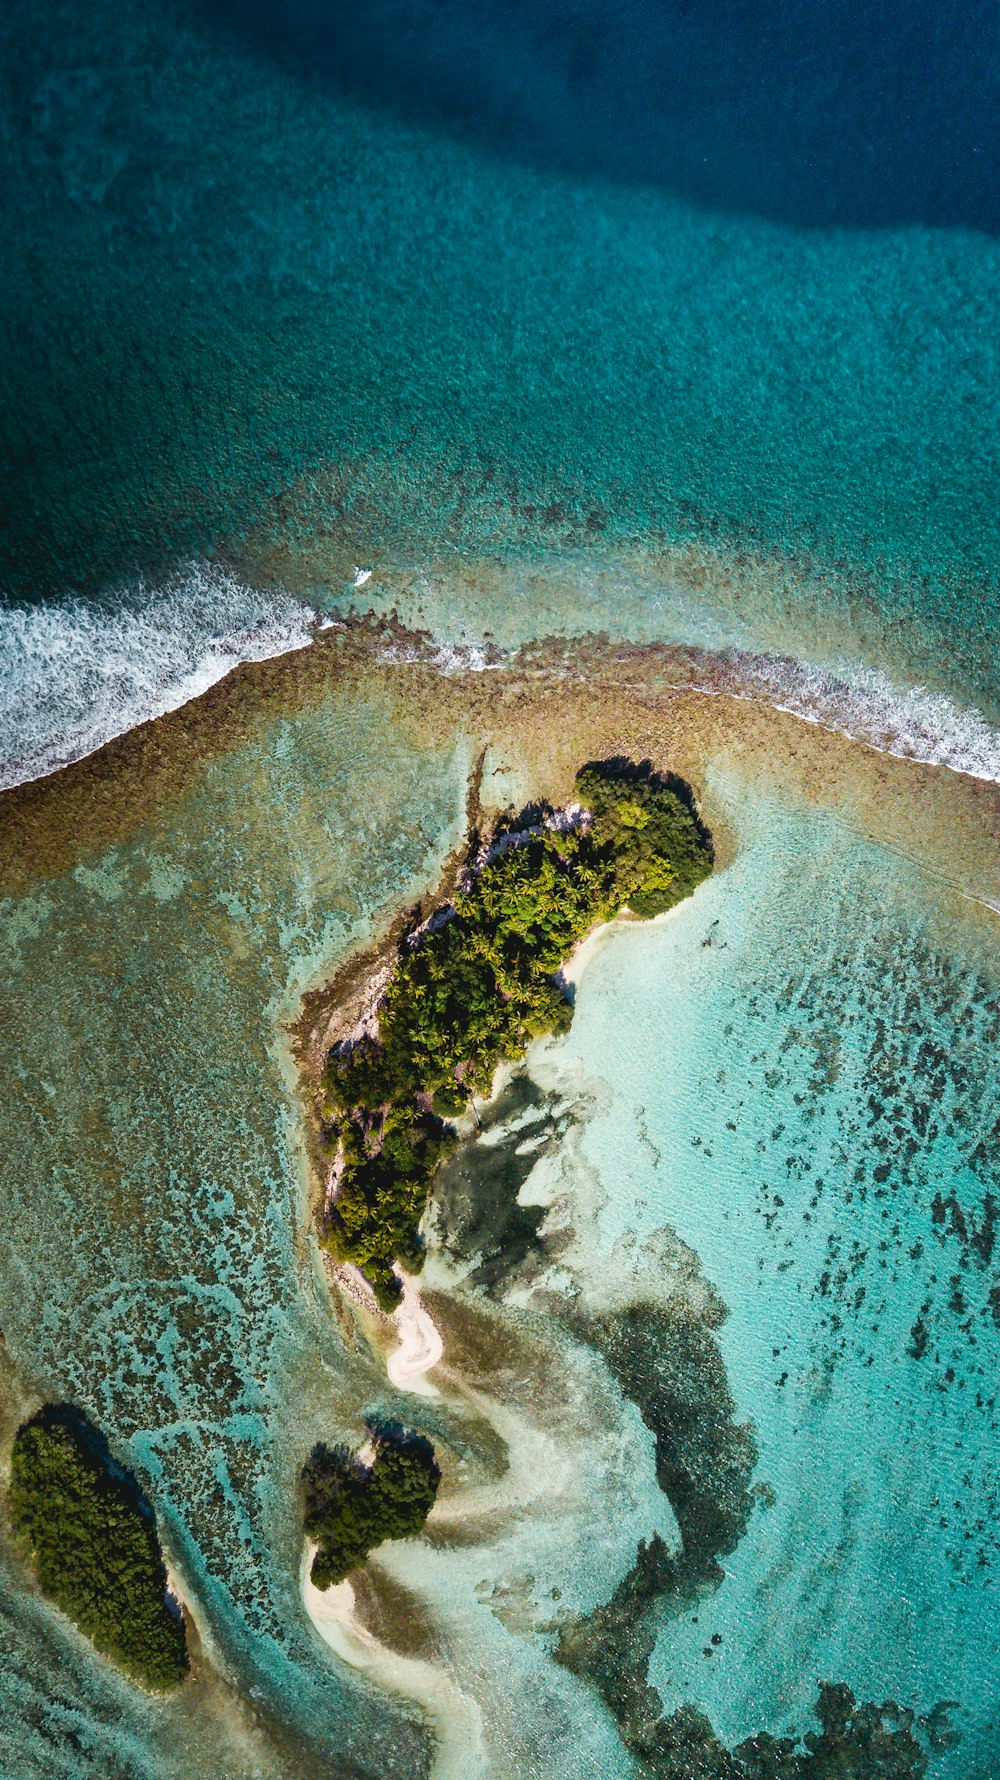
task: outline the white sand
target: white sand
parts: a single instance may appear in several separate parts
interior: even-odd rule
[[[584,973],[604,949],[611,937],[627,923],[622,918],[631,914],[627,907],[610,920],[596,926],[578,943],[557,975],[560,982],[578,992]],[[673,907],[654,917],[640,921],[641,925],[658,927],[666,924],[690,904],[690,895]]]
[[[187,1621],[193,1621],[193,1616],[182,1592],[182,1588],[178,1575],[165,1556],[164,1561],[166,1573],[166,1597],[171,1609],[176,1612]]]
[[[415,1281],[401,1270],[397,1269],[403,1284],[402,1302],[391,1318],[398,1334],[398,1344],[387,1356],[387,1370],[390,1381],[395,1387],[426,1395],[437,1395],[435,1388],[425,1376],[443,1357],[443,1343],[441,1334],[422,1302]]]
[[[397,1266],[396,1271],[402,1283],[402,1299],[397,1309],[388,1316],[380,1308],[372,1288],[359,1269],[352,1264],[336,1262],[325,1252],[323,1258],[330,1276],[344,1293],[380,1325],[391,1325],[397,1336],[396,1346],[388,1353],[386,1363],[389,1379],[396,1388],[434,1397],[437,1392],[425,1375],[440,1362],[443,1354],[443,1338],[421,1300],[416,1281]]]
[[[358,1622],[353,1588],[349,1579],[323,1592],[312,1583],[310,1573],[315,1547],[307,1542],[303,1555],[300,1584],[305,1611],[318,1634],[340,1659],[366,1673],[380,1685],[416,1701],[425,1712],[437,1741],[431,1780],[476,1780],[485,1775],[485,1750],[480,1712],[474,1701],[460,1691],[446,1672],[422,1660],[404,1657],[388,1649]]]
[[[571,987],[577,992],[586,968],[603,949],[617,925],[617,916],[610,921],[597,925],[576,945],[557,975],[560,982],[564,987]]]

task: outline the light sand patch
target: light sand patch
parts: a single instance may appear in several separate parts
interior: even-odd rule
[[[438,1394],[425,1375],[439,1363],[443,1354],[443,1342],[440,1332],[420,1298],[415,1279],[396,1268],[403,1285],[402,1302],[391,1318],[398,1335],[397,1345],[387,1356],[387,1372],[393,1386],[420,1394],[434,1396]]]
[[[638,920],[626,906],[612,919],[597,925],[576,945],[557,975],[557,980],[564,989],[572,989],[574,994],[578,991],[586,970],[601,953],[614,933],[626,922]],[[643,923],[645,925],[659,926],[664,924],[688,904],[688,897],[684,901]]]
[[[604,948],[617,923],[617,918],[598,924],[576,945],[557,974],[557,979],[562,989],[577,992],[584,973],[590,963]]]
[[[437,1743],[430,1780],[477,1780],[486,1774],[486,1756],[481,1716],[476,1703],[460,1691],[449,1674],[428,1662],[400,1655],[379,1642],[359,1621],[353,1587],[349,1579],[323,1592],[312,1583],[310,1571],[316,1547],[308,1542],[303,1552],[300,1586],[305,1611],[318,1634],[340,1659],[389,1690],[415,1701],[425,1713]]]

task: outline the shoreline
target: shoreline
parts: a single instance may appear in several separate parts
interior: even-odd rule
[[[558,972],[556,978],[563,990],[571,990],[568,999],[574,1004],[586,971],[596,958],[605,948],[616,926],[622,923],[625,911],[620,911],[612,920],[597,923],[576,945]]]
[[[398,1245],[380,1252],[376,1277],[397,1285],[400,1297],[394,1308],[366,1271],[324,1237],[325,1221],[337,1212],[344,1187],[341,1162],[344,1139],[327,1102],[326,1077],[332,1046],[349,1051],[366,1039],[381,1045],[380,1016],[394,975],[422,938],[447,922],[458,887],[474,899],[475,883],[493,862],[547,833],[578,831],[578,847],[587,848],[591,826],[599,819],[610,825],[600,842],[610,854],[587,882],[589,902],[605,909],[623,893],[648,897],[646,871],[661,900],[672,882],[677,900],[658,912],[661,919],[677,911],[716,866],[715,847],[691,791],[669,769],[664,778],[653,773],[650,762],[611,762],[607,768],[580,766],[573,790],[593,805],[589,810],[576,799],[560,807],[546,800],[511,821],[512,805],[492,811],[490,825],[481,829],[484,750],[479,751],[466,797],[468,823],[464,845],[453,849],[434,895],[398,912],[386,935],[355,957],[306,1002],[295,1028],[302,1097],[311,1113],[306,1143],[314,1181],[308,1199],[328,1277],[370,1317],[393,1323],[397,1343],[384,1356],[388,1379],[394,1387],[429,1397],[439,1394],[427,1376],[444,1358],[443,1337],[421,1300],[416,1278],[403,1269]],[[540,1027],[545,1036],[567,1029],[572,1020],[576,992],[588,965],[621,921],[642,923],[657,916],[637,916],[626,901],[611,916],[597,917],[553,970],[551,952],[539,976],[539,987],[560,1003],[564,1015],[549,1016]],[[526,1058],[539,1027],[520,1015],[506,1036],[497,1037],[479,1064],[478,1094],[486,1106],[495,1098],[504,1069]],[[651,819],[636,798],[665,799],[659,819],[680,848],[676,870],[658,840],[651,852],[633,854],[632,879],[617,876],[633,842],[619,838]],[[455,1075],[463,1081],[465,1106],[447,1114],[454,1140],[473,1144],[481,1122],[472,1089],[456,1067],[444,1082],[455,1093]],[[361,1140],[377,1154],[387,1113],[396,1103],[391,1088],[377,1128],[372,1125],[373,1102],[363,1102]],[[422,1120],[430,1111],[430,1089],[417,1091],[407,1082],[406,1093]],[[422,1224],[433,1206],[435,1160],[422,1180],[423,1196]],[[363,1198],[350,1201],[351,1230],[375,1213]],[[499,1006],[509,999],[498,976],[491,992]],[[499,934],[504,931],[499,910],[492,916]],[[420,1240],[416,1223],[407,1242]],[[487,1093],[486,1069],[493,1058]],[[581,926],[578,913],[569,930]],[[658,884],[650,857],[662,877]]]
[[[397,1344],[386,1356],[386,1369],[390,1382],[398,1389],[428,1396],[438,1396],[438,1391],[426,1376],[444,1359],[443,1337],[421,1298],[416,1279],[397,1268],[403,1283],[402,1301],[391,1319],[398,1337]]]
[[[300,1568],[300,1593],[304,1610],[318,1636],[337,1657],[387,1690],[414,1701],[422,1709],[434,1742],[429,1780],[476,1780],[485,1774],[485,1751],[481,1715],[474,1701],[459,1690],[442,1668],[420,1658],[402,1656],[380,1642],[362,1623],[350,1578],[323,1592],[312,1583],[310,1573],[315,1546],[305,1541]]]
[[[636,926],[649,927],[665,925],[691,900],[690,895],[658,915],[647,917],[637,916],[626,906],[609,920],[597,923],[575,946],[564,964],[556,974],[556,979],[563,988],[570,987],[573,992],[569,999],[574,1003],[586,972],[604,950],[616,932],[625,927]]]
[[[337,1261],[324,1249],[322,1255],[328,1280],[382,1330],[391,1331],[396,1337],[395,1346],[388,1348],[384,1355],[387,1375],[394,1388],[434,1398],[440,1393],[426,1376],[443,1360],[444,1351],[441,1334],[422,1300],[416,1278],[397,1266],[403,1289],[401,1302],[391,1314],[380,1309],[374,1293],[361,1271],[351,1263]]]
[[[528,802],[543,787],[555,803],[569,795],[574,764],[615,754],[670,763],[694,788],[717,840],[718,863],[725,864],[727,825],[706,781],[708,765],[737,769],[750,782],[803,802],[831,805],[856,832],[927,864],[956,893],[985,899],[994,896],[1000,852],[1000,791],[995,783],[888,753],[776,707],[734,685],[731,662],[665,644],[612,645],[606,637],[553,638],[521,652],[502,675],[444,674],[431,662],[428,638],[389,621],[357,620],[314,635],[311,647],[260,663],[239,666],[200,698],[107,744],[89,757],[46,778],[0,793],[0,894],[18,896],[158,823],[202,780],[216,758],[264,740],[274,725],[355,695],[362,683],[391,701],[395,721],[423,746],[451,750],[460,736],[486,765],[484,784],[500,773],[505,797],[514,783],[519,802]],[[335,979],[359,966],[358,954],[343,960]],[[295,1022],[295,1049],[305,1035]]]
[[[690,895],[697,895],[692,889],[692,893],[658,915],[633,915],[631,908],[621,908],[608,920],[600,920],[573,948],[558,974],[560,983],[569,985],[574,992],[571,1000],[575,1001],[587,971],[622,927],[662,927],[690,903]]]

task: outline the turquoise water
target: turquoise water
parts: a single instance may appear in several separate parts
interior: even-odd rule
[[[961,1743],[933,1753],[933,1780],[986,1780],[996,1767],[997,993],[977,940],[915,867],[866,845],[836,822],[716,781],[743,850],[669,926],[617,935],[586,977],[570,1039],[534,1065],[548,1092],[519,1225],[523,1265],[488,1282],[454,1254],[430,1269],[468,1377],[401,1405],[377,1355],[335,1325],[305,1236],[300,1114],[282,1028],[309,987],[431,881],[458,835],[471,740],[432,750],[360,682],[286,721],[261,722],[131,840],[68,871],[0,910],[2,1414],[9,1422],[42,1396],[73,1396],[102,1423],[148,1482],[209,1660],[173,1704],[142,1701],[37,1601],[11,1553],[0,1552],[0,1764],[6,1780],[429,1773],[434,1753],[414,1704],[362,1680],[319,1646],[300,1609],[293,1478],[314,1438],[353,1437],[372,1408],[421,1420],[447,1457],[441,1536],[385,1560],[433,1616],[436,1655],[481,1719],[489,1780],[622,1780],[636,1771],[611,1713],[555,1650],[609,1598],[654,1530],[674,1549],[690,1505],[660,1487],[643,1365],[690,1417],[694,1505],[737,1529],[718,1588],[647,1615],[649,1674],[665,1710],[695,1702],[728,1744],[761,1727],[804,1729],[819,1677],[924,1713],[950,1699]],[[237,662],[304,645],[317,611],[394,611],[442,639],[441,670],[546,636],[591,633],[742,653],[729,683],[892,748],[1000,778],[997,38],[987,7],[720,5],[402,7],[49,0],[0,20],[0,180],[5,197],[0,316],[0,785],[47,772],[208,686]]]
[[[818,1679],[845,1679],[860,1698],[892,1699],[921,1713],[948,1698],[961,1743],[934,1758],[930,1772],[965,1779],[994,1772],[998,1702],[997,1400],[995,1057],[997,986],[943,936],[933,890],[915,868],[864,844],[827,817],[743,804],[744,853],[664,927],[619,931],[586,974],[571,1032],[555,1069],[603,1083],[607,1103],[582,1128],[577,1166],[604,1189],[596,1219],[578,1233],[592,1272],[666,1223],[692,1248],[729,1310],[719,1338],[739,1414],[751,1421],[760,1452],[754,1480],[767,1488],[717,1590],[690,1611],[665,1617],[649,1674],[668,1708],[695,1698],[729,1744],[757,1729],[805,1728]]]
[[[215,1662],[238,1682],[234,1693],[207,1684],[202,1704],[153,1705],[119,1682],[22,1587],[4,1582],[4,1636],[12,1652],[4,1683],[4,1774],[327,1773],[334,1754],[347,1771],[377,1772],[401,1758],[422,1772],[425,1742],[405,1712],[393,1714],[318,1657],[298,1600],[297,1468],[317,1437],[355,1436],[365,1406],[388,1396],[383,1367],[370,1354],[345,1352],[316,1279],[315,1253],[298,1239],[306,1214],[295,1080],[279,1024],[296,1013],[298,993],[434,876],[463,824],[466,755],[435,757],[393,732],[393,706],[374,697],[341,700],[273,728],[214,768],[152,828],[4,908],[3,1268],[0,1321],[23,1401],[68,1398],[87,1408],[150,1483],[172,1557]]]
[[[355,1437],[373,1409],[428,1429],[447,1467],[432,1538],[391,1549],[383,1565],[433,1623],[432,1652],[483,1729],[477,1771],[496,1779],[595,1780],[638,1772],[595,1688],[555,1657],[561,1637],[607,1602],[654,1531],[674,1550],[683,1527],[723,1525],[721,1584],[656,1604],[646,1655],[664,1708],[696,1703],[729,1743],[763,1727],[804,1729],[819,1677],[924,1714],[950,1699],[962,1743],[933,1757],[934,1780],[988,1775],[995,1711],[995,1262],[988,1195],[994,1171],[996,990],[983,970],[981,932],[940,907],[941,879],[863,842],[836,817],[768,802],[718,773],[711,794],[741,835],[737,859],[665,925],[618,932],[584,978],[571,1035],[532,1064],[545,1092],[494,1139],[525,1148],[517,1169],[529,1232],[522,1265],[485,1286],[447,1254],[428,1265],[451,1365],[437,1399],[393,1394],[380,1356],[336,1325],[301,1229],[305,1213],[299,1118],[280,1027],[306,988],[433,877],[460,831],[471,742],[436,752],[410,737],[389,695],[330,691],[295,718],[265,718],[131,839],[79,863],[5,909],[3,1326],[11,1417],[40,1397],[72,1396],[103,1424],[147,1481],[209,1658],[194,1691],[154,1708],[112,1677],[31,1593],[11,1558],[2,1572],[6,1772],[21,1775],[261,1775],[429,1773],[433,1747],[413,1705],[338,1664],[311,1635],[298,1595],[297,1468],[316,1437]],[[684,1421],[685,1494],[665,1483],[654,1435],[664,1392]],[[651,1340],[665,1368],[658,1384],[641,1382]]]
[[[372,57],[322,47],[340,15],[297,13],[308,70],[285,56],[280,19],[226,26],[198,7],[65,3],[51,29],[8,13],[3,60],[17,70],[0,147],[9,199],[5,239],[3,393],[8,465],[3,586],[29,601],[86,587],[109,595],[139,569],[161,577],[187,556],[235,552],[251,579],[276,575],[324,603],[348,594],[355,564],[383,569],[361,601],[428,615],[442,630],[607,627],[625,635],[694,632],[824,660],[842,656],[940,687],[995,716],[997,382],[989,42],[992,26],[975,12],[936,25],[924,48],[910,14],[881,39],[817,38],[795,10],[705,35],[680,8],[656,27],[676,80],[660,111],[676,148],[657,148],[643,59],[647,15],[604,21],[586,54],[587,22],[550,21],[545,53],[516,27],[504,49],[485,10],[478,29],[493,51],[482,110],[447,93],[447,22],[414,18],[412,59],[376,14]],[[614,130],[593,96],[610,65],[630,128]],[[655,554],[680,543],[702,566],[692,585]],[[552,600],[532,582],[532,564],[560,560],[563,586]],[[805,161],[782,140],[781,119],[813,143]],[[840,114],[851,81],[867,123]],[[500,588],[475,566],[514,562]],[[455,67],[484,66],[464,43]],[[686,69],[688,110],[675,110]]]

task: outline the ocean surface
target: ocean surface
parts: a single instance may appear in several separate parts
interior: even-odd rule
[[[431,741],[385,688],[359,680],[289,712],[247,702],[243,737],[213,750],[110,847],[86,830],[0,900],[0,1408],[4,1433],[41,1398],[71,1397],[95,1416],[146,1479],[209,1660],[176,1702],[152,1704],[114,1676],[32,1591],[0,1538],[0,1769],[4,1780],[430,1775],[435,1757],[416,1703],[335,1660],[311,1632],[299,1599],[295,1472],[315,1438],[355,1436],[372,1410],[418,1420],[449,1455],[440,1537],[390,1552],[385,1566],[481,1733],[464,1780],[625,1780],[641,1773],[594,1662],[566,1662],[654,1533],[674,1550],[692,1499],[664,1487],[643,1379],[662,1374],[704,1444],[690,1461],[696,1505],[732,1529],[720,1576],[692,1605],[661,1590],[615,1661],[668,1712],[693,1703],[729,1746],[757,1730],[804,1732],[821,1679],[924,1718],[932,1780],[998,1780],[1000,1703],[996,1623],[998,1011],[992,932],[940,874],[856,832],[848,784],[804,807],[787,784],[742,780],[731,756],[706,762],[713,801],[734,841],[725,869],[669,924],[616,931],[584,976],[569,1038],[540,1051],[445,1201],[456,1221],[427,1275],[455,1374],[438,1400],[393,1393],[380,1358],[335,1322],[308,1234],[300,1104],[285,1030],[302,996],[428,886],[460,836],[476,727]],[[981,831],[994,832],[1000,765],[1000,134],[1000,24],[987,4],[649,0],[421,3],[45,0],[0,17],[0,457],[0,791],[53,773],[148,719],[193,703],[240,664],[296,651],[351,613],[400,618],[385,656],[494,675],[541,638],[586,636],[687,649],[687,678],[982,781]],[[490,1191],[510,1253],[478,1252]]]
[[[844,1679],[859,1698],[892,1699],[923,1713],[950,1699],[957,1746],[938,1753],[929,1771],[966,1780],[995,1772],[1000,1720],[997,1367],[999,1334],[993,1230],[997,1204],[996,976],[956,954],[936,914],[937,890],[912,864],[864,843],[825,816],[759,801],[731,778],[724,793],[740,813],[744,844],[738,860],[663,927],[618,931],[585,975],[571,1032],[543,1079],[590,1079],[596,1107],[563,1166],[599,1213],[576,1233],[596,1273],[624,1248],[637,1253],[665,1223],[693,1250],[729,1311],[718,1335],[738,1416],[752,1424],[758,1451],[756,1508],[715,1592],[663,1625],[649,1672],[668,1709],[697,1698],[726,1742],[805,1723],[820,1679]]]
[[[648,1643],[648,1677],[667,1711],[694,1702],[730,1744],[760,1729],[805,1731],[819,1679],[927,1717],[945,1700],[959,1742],[932,1757],[934,1780],[987,1780],[996,1736],[996,1094],[997,991],[990,948],[946,880],[860,837],[839,815],[717,769],[710,794],[740,838],[735,860],[665,924],[616,930],[584,974],[568,1039],[540,1047],[474,1147],[478,1203],[499,1240],[463,1225],[464,1174],[442,1189],[442,1243],[426,1273],[450,1368],[437,1399],[393,1392],[380,1357],[332,1318],[307,1229],[300,1115],[283,1026],[302,992],[432,880],[461,831],[468,741],[447,752],[410,741],[390,698],[345,688],[295,719],[267,717],[148,825],[4,905],[3,1274],[0,1278],[6,1416],[43,1394],[82,1402],[148,1480],[211,1667],[177,1701],[156,1707],[113,1676],[3,1562],[3,1771],[12,1775],[261,1775],[430,1773],[432,1749],[409,1703],[332,1659],[311,1633],[299,1600],[295,1472],[316,1438],[356,1438],[367,1413],[388,1413],[427,1430],[449,1462],[435,1537],[390,1548],[381,1569],[434,1624],[432,1650],[480,1734],[461,1773],[577,1779],[637,1772],[595,1687],[554,1659],[561,1631],[600,1609],[655,1532],[673,1549],[692,1502],[659,1476],[649,1393],[618,1343],[643,1338],[695,1431],[682,1445],[695,1499],[731,1526],[718,1587],[702,1583],[693,1606],[665,1597]]]
[[[115,695],[132,721],[148,670],[182,690],[205,646],[204,564],[220,559],[248,587],[245,630],[256,630],[263,588],[317,604],[391,606],[441,633],[521,639],[549,629],[680,636],[884,674],[903,690],[920,685],[997,721],[997,171],[998,22],[988,6],[830,5],[728,3],[709,19],[688,6],[372,7],[365,15],[297,0],[275,7],[65,0],[29,17],[9,8],[1,25],[7,78],[0,160],[6,198],[0,391],[5,469],[0,588],[15,605],[55,602],[68,645],[50,669],[72,707],[96,617],[140,606],[160,607],[193,561],[199,585],[188,612],[173,598],[176,662],[153,661]],[[214,616],[219,649],[239,626],[228,576]],[[17,649],[25,617],[9,613]]]

